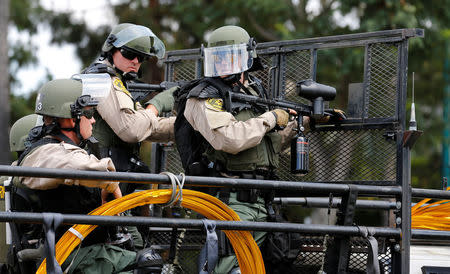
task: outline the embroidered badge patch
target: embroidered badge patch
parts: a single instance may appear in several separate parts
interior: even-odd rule
[[[218,98],[211,98],[206,100],[206,107],[213,110],[220,111],[224,111],[224,103],[222,99]]]
[[[119,90],[125,93],[130,96],[131,96],[130,92],[126,89],[122,82],[119,78],[115,78],[113,82],[114,87]]]

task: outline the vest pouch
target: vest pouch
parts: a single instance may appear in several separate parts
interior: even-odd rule
[[[106,154],[106,157],[110,157],[113,162],[115,167],[116,167],[116,171],[123,172],[128,172],[132,170],[132,164],[130,161],[131,156],[132,158],[132,154],[126,149],[115,147],[112,147],[108,148],[101,148],[101,151],[106,150],[106,153],[102,152],[102,156]]]
[[[259,144],[258,146],[251,148],[234,155],[232,154],[224,154],[225,159],[226,158],[225,162],[225,166],[227,170],[232,171],[248,171],[255,170],[257,166],[261,165],[262,166],[267,166],[263,163],[267,162],[265,160],[263,148]]]
[[[282,144],[281,143],[282,138],[280,134],[276,132],[271,132],[267,134],[266,135],[267,145],[268,153],[268,157],[270,164],[271,167],[278,168],[279,166],[279,154],[281,151]]]

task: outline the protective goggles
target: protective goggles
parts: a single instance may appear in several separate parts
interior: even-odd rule
[[[143,63],[142,62],[147,60],[148,58],[148,56],[130,50],[126,48],[122,47],[119,51],[120,51],[121,55],[125,58],[129,60],[133,60],[136,58],[137,58],[139,63]]]
[[[204,75],[207,77],[223,76],[235,74],[243,72],[248,70],[252,65],[253,59],[249,53],[247,44],[243,43],[241,44],[237,44],[222,46],[206,48],[204,50]]]
[[[83,95],[79,97],[78,97],[75,103],[70,105],[72,117],[75,118],[79,118],[80,116],[84,116],[88,119],[90,119],[93,117],[94,113],[95,112],[93,108],[94,106],[98,105],[98,101],[94,100],[90,95]],[[86,107],[90,107],[91,106],[92,108],[87,109]]]

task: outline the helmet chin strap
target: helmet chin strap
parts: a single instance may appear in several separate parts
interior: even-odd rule
[[[241,81],[241,73],[239,73],[237,74],[229,75],[229,76],[222,78],[225,83],[233,87],[233,92],[239,92],[239,90],[243,89],[245,93],[250,94],[251,94],[248,89],[244,85]],[[244,72],[244,80],[247,80],[248,78],[248,73]]]
[[[134,72],[124,72],[118,68],[113,64],[112,64],[114,69],[117,71],[122,78],[122,80],[126,80],[124,81],[130,80],[134,80],[138,78],[138,73]]]
[[[134,72],[123,72],[122,75],[122,79],[125,80],[134,80],[138,78],[138,73]],[[119,70],[116,68],[119,72],[121,70]]]
[[[240,79],[241,75],[239,72],[238,74],[234,74],[230,75],[227,76],[222,78],[222,79],[226,84],[231,85],[238,84],[236,83],[240,82]]]
[[[86,139],[84,139],[80,132],[80,123],[81,119],[77,118],[75,118],[75,126],[72,128],[61,128],[59,129],[67,131],[71,131],[75,132],[76,136],[80,142],[79,145],[81,148],[86,141]]]

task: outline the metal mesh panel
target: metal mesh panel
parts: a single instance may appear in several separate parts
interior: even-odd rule
[[[392,273],[392,262],[393,262],[392,258],[391,249],[390,247],[386,247],[385,252],[382,253],[380,252],[378,257],[380,265],[380,273]]]
[[[322,266],[325,253],[325,249],[323,245],[324,240],[324,236],[311,236],[305,235],[302,239],[300,250],[296,260],[294,261],[294,265],[298,271],[298,273],[318,273]],[[330,243],[330,238],[327,242]]]
[[[172,148],[166,150],[166,170],[175,174],[179,174],[179,173],[183,172],[183,170],[180,157],[175,145],[174,145],[170,147]]]
[[[367,109],[366,109],[369,118],[385,117],[392,117],[396,114],[398,75],[398,56],[399,52],[397,44],[384,44],[378,43],[369,46],[369,65],[368,69],[369,75],[369,84],[367,92],[366,100],[370,100],[366,103]]]
[[[181,229],[176,232],[176,240],[175,257],[173,262],[169,262],[170,254],[170,245],[173,235],[170,229],[161,229],[161,230],[152,232],[150,236],[150,247],[158,251],[168,264],[165,264],[162,273],[168,274],[183,273],[198,273],[197,258],[206,238],[205,233],[199,230]]]
[[[302,176],[296,175],[290,173],[290,150],[289,148],[282,152],[280,160],[280,168],[278,174],[282,180],[303,181],[342,181],[353,180],[366,181],[387,180],[391,181],[396,179],[396,143],[391,140],[387,140],[384,136],[385,130],[355,130],[353,131],[316,131],[308,133],[310,149],[310,172],[306,175]]]
[[[263,83],[264,88],[269,92],[271,92],[271,76],[270,74],[273,66],[272,64],[272,60],[273,56],[271,55],[263,55],[259,54],[258,56],[262,63],[265,68],[264,70],[261,70],[253,72],[251,74],[261,80]]]
[[[326,248],[323,246],[324,240],[324,236],[313,236],[305,235],[302,239],[300,251],[297,258],[294,263],[297,271],[294,273],[317,273],[323,267]],[[348,273],[366,273],[366,269],[368,253],[368,244],[364,239],[357,237],[352,237],[350,241],[351,249],[348,265]],[[391,263],[392,261],[390,248],[384,246],[385,239],[379,237],[378,242],[378,261],[379,259],[381,273],[391,273]],[[333,242],[333,237],[329,237],[327,240],[327,247]]]
[[[174,81],[178,81],[183,80],[188,81],[196,78],[196,62],[197,60],[193,59],[195,60],[183,60],[176,62],[172,63],[173,67],[173,79]]]
[[[309,50],[303,50],[286,54],[285,59],[286,64],[285,69],[284,78],[280,84],[280,86],[284,86],[284,96],[279,96],[282,98],[290,101],[302,103],[309,104],[309,101],[296,95],[296,85],[298,81],[311,78],[311,58]]]
[[[172,144],[172,145],[164,147],[164,151],[166,156],[165,170],[173,173],[176,174],[183,172],[183,170],[181,162],[180,157],[175,144]]]

